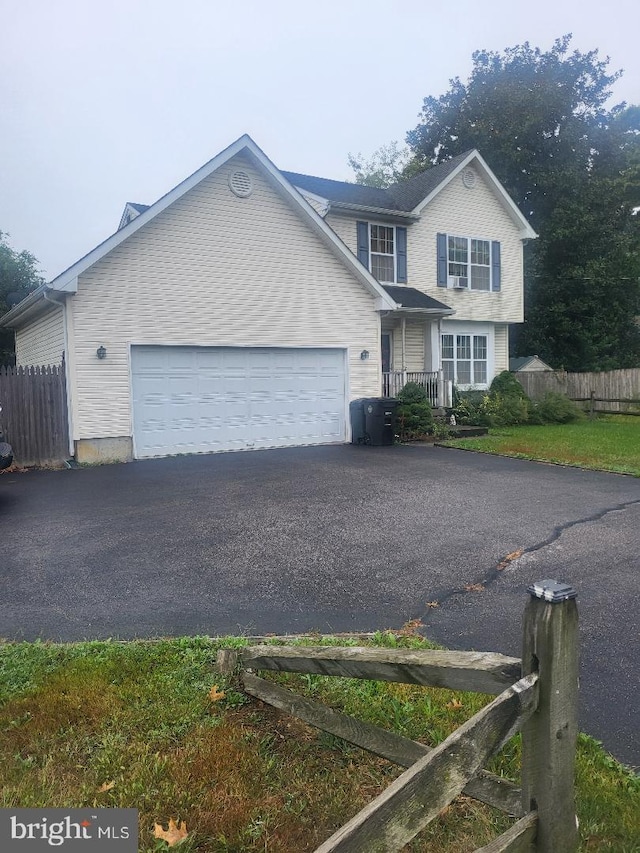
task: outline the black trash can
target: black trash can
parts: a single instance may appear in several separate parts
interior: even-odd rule
[[[364,406],[365,400],[361,398],[350,402],[350,419],[352,438],[352,443],[357,444],[365,444],[365,429]]]
[[[364,444],[375,446],[386,446],[393,445],[395,437],[395,411],[400,402],[396,399],[384,398],[364,398],[351,402],[351,411],[352,439],[353,443]]]

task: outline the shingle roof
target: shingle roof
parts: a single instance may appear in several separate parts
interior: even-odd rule
[[[467,151],[441,164],[432,167],[418,174],[406,181],[400,182],[390,186],[388,191],[400,208],[409,211],[413,209],[445,180],[471,152]]]
[[[450,307],[414,288],[410,287],[391,285],[383,285],[385,290],[396,302],[401,304],[404,308],[418,308],[450,311]]]
[[[295,186],[318,195],[331,201],[395,210],[400,210],[387,190],[312,176],[283,171],[282,173],[287,180]]]
[[[541,364],[544,365],[544,369],[551,371],[553,369],[537,355],[532,356],[509,358],[509,370],[513,372],[517,372],[536,360]]]
[[[378,208],[391,211],[410,212],[446,179],[469,154],[469,150],[442,164],[432,167],[405,181],[399,182],[385,189],[375,188],[353,183],[338,181],[286,171],[282,172],[285,178],[296,187],[313,193],[333,202]]]

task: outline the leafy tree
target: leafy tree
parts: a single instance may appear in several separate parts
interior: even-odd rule
[[[609,59],[600,60],[597,51],[568,53],[572,35],[564,35],[546,53],[525,43],[505,50],[503,54],[481,50],[473,53],[473,70],[466,85],[456,78],[450,81],[451,89],[441,97],[425,97],[420,124],[406,135],[416,161],[424,168],[443,162],[472,148],[479,149],[535,229],[542,225],[573,175],[585,174],[598,167],[601,160],[617,159],[617,166],[624,162],[624,150],[634,139],[633,131],[640,129],[639,114],[621,104],[608,111],[604,106],[611,94],[611,88],[622,72],[608,73]]]
[[[16,252],[7,241],[8,235],[0,231],[0,316],[4,315],[12,306],[45,281],[38,271],[38,263],[35,257],[27,251]],[[14,353],[14,338],[12,330],[0,329],[0,364],[8,364],[13,363]]]
[[[619,104],[607,110],[606,104],[621,71],[609,72],[609,58],[600,59],[597,52],[570,51],[571,34],[563,36],[546,53],[526,42],[502,52],[475,51],[472,72],[466,84],[455,78],[444,95],[424,99],[421,122],[406,136],[414,156],[405,173],[443,162],[474,147],[478,149],[541,237],[527,246],[525,258],[525,325],[516,348],[522,353],[535,352],[552,364],[575,370],[604,369],[640,364],[640,331],[634,319],[640,314],[640,217],[630,215],[640,203],[640,107]]]
[[[368,160],[360,152],[356,155],[349,153],[348,158],[348,164],[355,174],[355,182],[363,185],[380,188],[385,188],[401,179],[409,159],[409,152],[407,148],[399,146],[397,140],[378,148]]]

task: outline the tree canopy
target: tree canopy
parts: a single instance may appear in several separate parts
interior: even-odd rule
[[[404,171],[406,177],[476,147],[541,237],[527,247],[525,269],[526,322],[516,345],[522,355],[536,353],[553,365],[579,371],[640,365],[640,327],[635,320],[640,314],[640,217],[631,213],[640,203],[640,107],[623,104],[607,107],[614,84],[623,72],[609,70],[610,58],[600,59],[597,49],[585,53],[570,49],[572,35],[564,35],[546,52],[526,42],[498,53],[484,50],[474,52],[472,73],[466,83],[455,77],[445,95],[425,97],[419,124],[406,135],[412,156]]]
[[[8,235],[0,231],[0,316],[4,315],[12,306],[23,299],[26,295],[44,282],[43,278],[40,274],[36,258],[29,252],[25,250],[18,252],[11,247],[7,241]],[[12,363],[14,352],[13,331],[0,329],[0,364]]]
[[[400,147],[397,141],[393,141],[376,150],[367,160],[361,153],[356,154],[348,153],[348,165],[353,170],[356,183],[379,188],[384,188],[401,179],[410,158],[410,151],[405,147]]]

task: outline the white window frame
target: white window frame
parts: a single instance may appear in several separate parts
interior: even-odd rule
[[[393,284],[397,283],[397,237],[396,226],[387,223],[369,222],[368,227],[369,270],[381,284]],[[372,231],[373,227],[380,228],[380,227],[391,229],[393,237],[393,254],[377,252],[373,252],[372,245],[373,238]],[[378,257],[387,258],[392,258],[393,268],[393,278],[389,280],[382,280],[377,278],[373,270],[373,259],[374,255]]]
[[[487,390],[493,378],[495,367],[495,338],[493,325],[484,323],[458,323],[454,321],[442,321],[439,344],[440,365],[444,370],[444,361],[453,362],[454,370],[454,384],[461,390]],[[457,336],[468,336],[470,340],[470,361],[471,383],[459,383],[457,366],[458,358]],[[482,360],[486,366],[486,382],[475,382],[474,367],[474,361],[480,361],[474,358],[474,337],[484,337],[486,341],[486,358]],[[443,359],[443,339],[445,335],[453,335],[453,359]]]
[[[463,289],[486,293],[493,292],[492,240],[487,238],[474,236],[470,237],[452,234],[446,234],[447,246],[447,287],[455,289]],[[482,242],[488,244],[489,260],[487,265],[483,265],[476,264],[472,266],[487,268],[489,273],[488,288],[480,288],[472,286],[471,264],[471,251],[472,241]],[[464,265],[466,266],[466,274],[463,276],[454,276],[449,274],[449,265],[455,263],[462,266],[460,262],[450,260],[449,249],[449,239],[463,240],[466,241],[466,253],[467,259]],[[466,284],[462,285],[460,281],[466,279]]]

